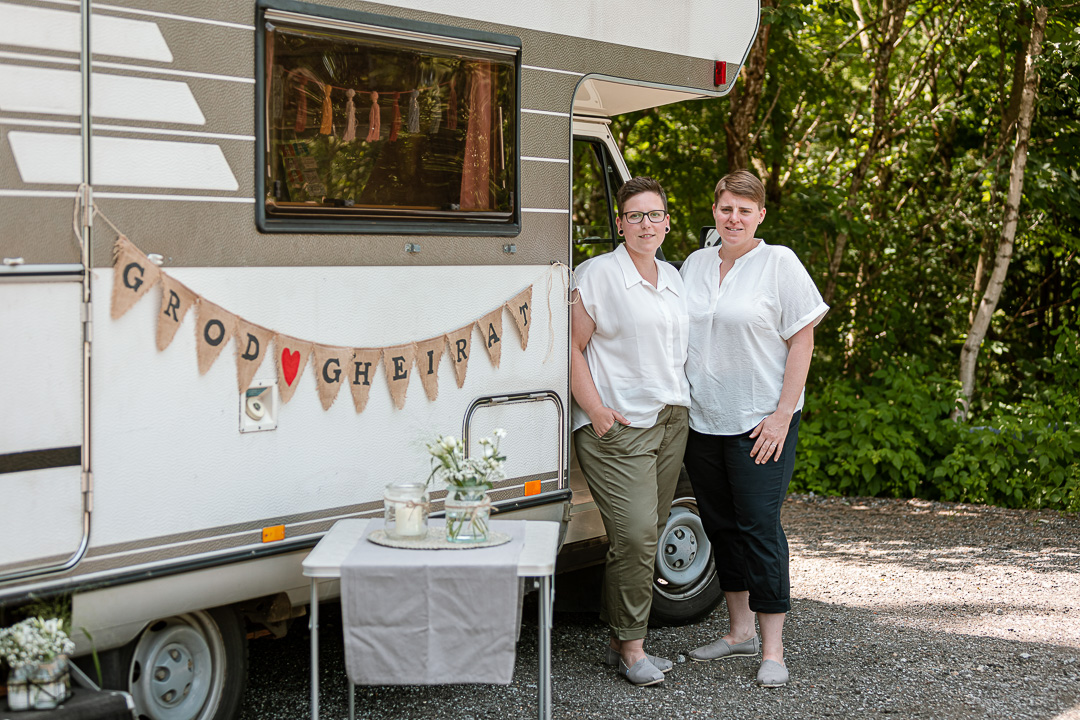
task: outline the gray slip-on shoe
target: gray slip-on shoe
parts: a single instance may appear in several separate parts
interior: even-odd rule
[[[667,673],[673,669],[673,664],[671,660],[647,654],[648,660],[658,669],[663,673]],[[606,654],[605,662],[608,666],[617,667],[621,659],[620,654],[608,646]]]
[[[620,659],[618,668],[619,674],[627,678],[627,680],[636,686],[648,686],[658,684],[664,681],[664,674],[651,663],[647,657],[639,660],[630,668]]]
[[[761,687],[772,688],[782,687],[786,685],[789,679],[789,672],[784,664],[771,660],[763,660],[759,668],[757,675],[757,682]]]
[[[692,650],[689,655],[693,661],[703,662],[732,657],[751,656],[757,655],[761,650],[760,636],[755,635],[752,639],[736,644],[730,644],[721,638],[710,644]]]

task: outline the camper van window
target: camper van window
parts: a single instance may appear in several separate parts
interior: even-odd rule
[[[432,36],[363,25],[300,23],[274,21],[265,23],[264,49],[265,189],[261,229],[309,230],[334,232],[395,232],[395,225],[416,232],[464,232],[511,234],[520,226],[517,204],[518,132],[518,49]]]
[[[611,251],[615,246],[614,196],[620,185],[620,180],[606,149],[601,142],[591,140],[575,139],[573,145],[573,231],[575,264],[595,255]]]

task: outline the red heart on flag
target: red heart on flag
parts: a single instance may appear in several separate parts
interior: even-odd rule
[[[282,351],[281,358],[283,376],[287,385],[291,386],[297,374],[299,367],[300,355],[299,351],[290,352],[287,347]]]

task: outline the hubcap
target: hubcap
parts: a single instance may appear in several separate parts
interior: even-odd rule
[[[138,641],[132,661],[130,689],[140,714],[153,720],[190,720],[207,717],[212,714],[220,697],[224,675],[224,657],[222,640],[216,624],[202,612],[159,621],[146,630]]]
[[[706,574],[711,554],[711,546],[705,534],[699,517],[689,508],[677,506],[672,508],[666,526],[658,544],[656,562],[657,584],[668,593],[677,592],[679,588],[695,585]]]

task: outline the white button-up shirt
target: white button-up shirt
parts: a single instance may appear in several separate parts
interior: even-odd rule
[[[828,309],[810,276],[791,249],[762,242],[733,263],[721,285],[719,247],[708,247],[692,253],[681,266],[690,317],[690,341],[686,371],[691,387],[690,426],[697,432],[719,435],[737,435],[751,430],[778,407],[789,349],[786,341],[809,324],[817,325]],[[796,410],[803,408],[804,394],[800,395]]]
[[[587,260],[575,269],[579,298],[597,327],[583,352],[602,403],[621,413],[633,427],[648,428],[654,425],[661,410],[667,405],[690,406],[690,394],[684,368],[687,357],[688,317],[682,281],[678,272],[669,264],[657,261],[658,277],[656,288],[642,278],[624,245],[619,245],[616,251]],[[571,409],[572,430],[577,429],[592,422],[587,414],[573,401]]]

